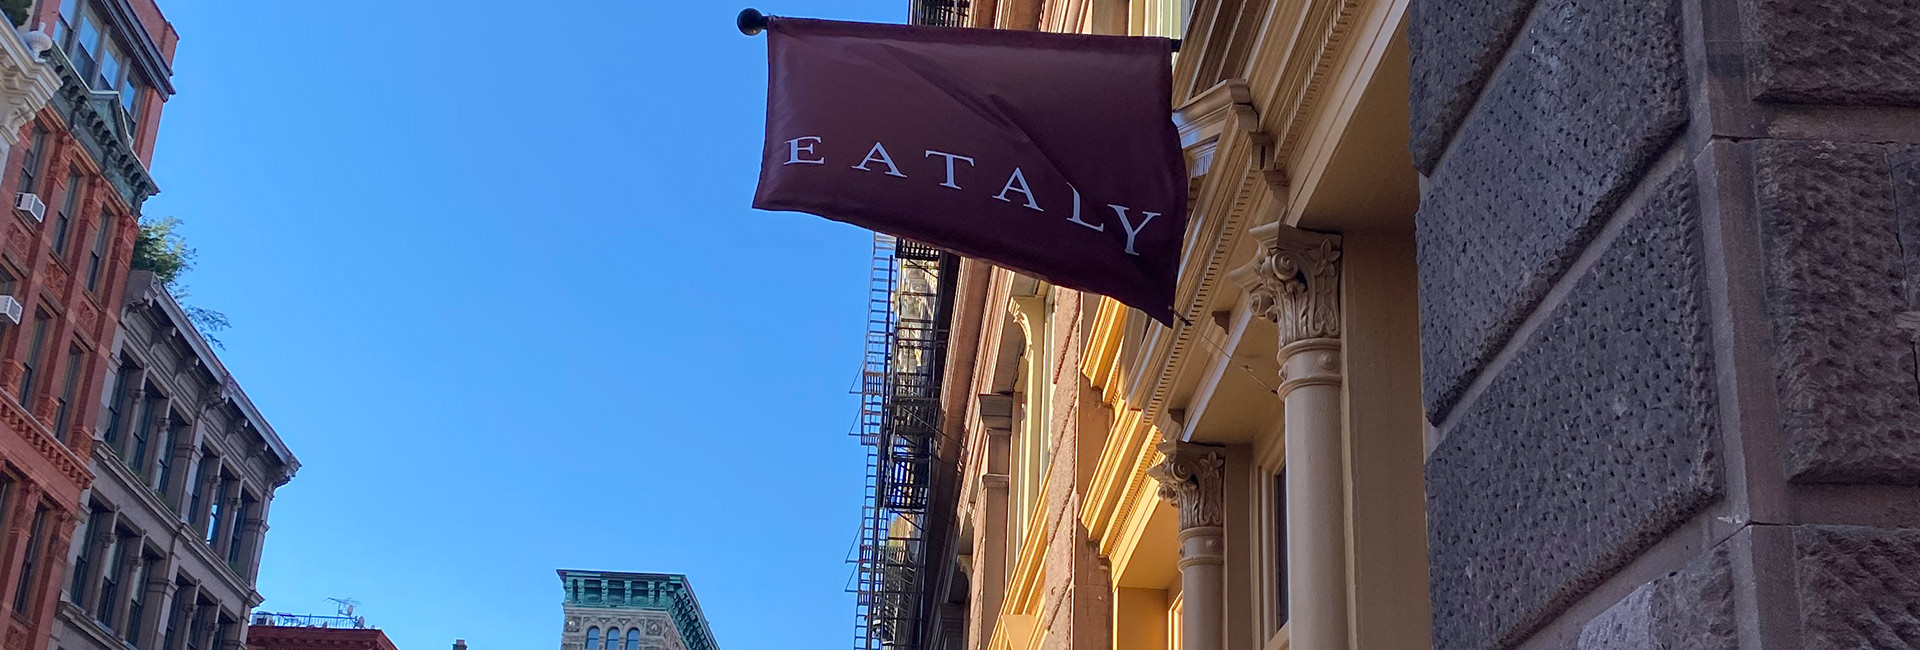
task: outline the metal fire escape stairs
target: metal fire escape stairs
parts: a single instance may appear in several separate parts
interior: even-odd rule
[[[939,293],[942,251],[925,245],[876,233],[870,274],[869,310],[861,384],[861,415],[857,434],[867,451],[867,500],[863,509],[855,577],[856,609],[855,650],[918,650],[922,633],[916,626],[925,619],[928,543],[925,527],[940,434],[939,384],[946,340]]]

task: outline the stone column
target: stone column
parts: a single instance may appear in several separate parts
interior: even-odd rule
[[[1339,237],[1271,223],[1250,230],[1262,248],[1250,264],[1234,271],[1232,277],[1248,291],[1252,309],[1278,326],[1280,383],[1277,393],[1283,401],[1287,506],[1287,561],[1290,647],[1299,650],[1343,650],[1349,647],[1346,492],[1341,331],[1339,292]]]
[[[1181,650],[1222,650],[1225,646],[1224,573],[1225,551],[1222,486],[1224,477],[1224,457],[1219,447],[1167,440],[1157,447],[1165,457],[1162,463],[1150,469],[1149,474],[1160,482],[1159,496],[1173,504],[1179,512],[1180,568],[1183,600]]]
[[[172,577],[173,569],[172,557],[164,557],[156,564],[155,569],[149,576],[145,601],[146,611],[143,615],[147,622],[140,632],[137,648],[159,649],[173,612],[172,602],[177,586]]]
[[[974,569],[972,579],[974,593],[970,599],[973,610],[968,618],[969,630],[967,638],[971,640],[975,650],[988,650],[994,626],[1003,603],[1011,564],[1009,535],[1010,515],[1011,478],[1008,473],[1011,441],[1011,429],[987,429],[983,438],[987,442],[974,517]]]
[[[172,438],[172,448],[161,451],[170,455],[170,462],[173,469],[173,475],[167,484],[158,487],[166,497],[167,502],[174,505],[176,509],[183,508],[187,502],[185,498],[195,465],[198,461],[196,438],[198,433],[198,421],[181,422]]]
[[[198,614],[200,588],[196,585],[191,585],[174,596],[178,599],[183,599],[176,616],[173,621],[174,625],[171,636],[177,636],[183,639],[197,638],[198,631],[195,627]],[[183,641],[174,647],[183,650],[187,645]]]

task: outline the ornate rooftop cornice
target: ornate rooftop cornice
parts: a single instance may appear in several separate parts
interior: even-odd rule
[[[144,201],[159,191],[134,149],[132,125],[120,107],[118,92],[95,92],[79,74],[65,54],[54,48],[45,58],[57,74],[60,84],[53,103],[75,135],[132,211],[137,214]]]

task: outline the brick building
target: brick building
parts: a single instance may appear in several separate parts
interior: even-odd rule
[[[146,172],[163,104],[172,91],[168,63],[177,37],[151,0],[41,0],[30,7],[20,24],[37,31],[0,36],[13,101],[3,125],[8,145],[0,192],[14,204],[0,225],[0,294],[10,297],[20,316],[0,318],[0,452],[0,518],[8,532],[0,566],[0,597],[15,615],[4,618],[6,649],[43,650],[51,637],[75,527],[84,517],[82,494],[94,478],[88,466],[98,428],[98,402],[107,372],[141,204],[157,190]]]
[[[249,627],[244,648],[248,650],[397,650],[396,646],[379,629],[354,629],[298,626],[254,625]]]

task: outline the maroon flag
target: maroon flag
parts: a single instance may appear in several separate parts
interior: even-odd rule
[[[1162,39],[911,26],[774,18],[769,24],[770,70],[766,146],[754,208],[805,212],[949,249],[1034,275],[1057,285],[1108,295],[1170,324],[1186,216],[1187,170],[1171,115],[1171,40]]]

